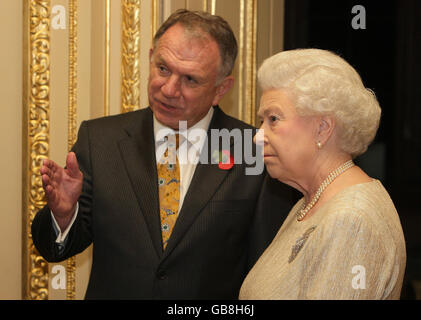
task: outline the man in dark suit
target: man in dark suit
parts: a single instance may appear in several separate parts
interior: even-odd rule
[[[223,113],[216,105],[233,84],[232,71],[237,52],[237,44],[231,29],[222,18],[204,13],[179,10],[168,19],[157,32],[150,54],[150,72],[148,88],[150,108],[125,114],[82,122],[79,130],[78,139],[63,168],[50,160],[46,160],[41,170],[48,205],[36,215],[32,225],[32,234],[35,246],[47,261],[61,261],[81,252],[93,242],[93,262],[86,298],[101,299],[113,298],[156,299],[236,299],[244,277],[274,236],[290,208],[289,191],[263,174],[245,175],[245,161],[224,166],[212,163],[215,153],[210,143],[206,143],[212,129],[244,132],[252,127]],[[176,202],[179,207],[173,212],[176,223],[171,226],[163,223],[159,176],[160,156],[157,151],[170,148],[169,140],[160,136],[163,130],[178,131],[180,138],[180,149],[183,144],[193,158],[206,155],[209,161],[176,163],[179,173]],[[223,154],[235,154],[233,150],[241,145],[244,157],[246,141],[231,139],[228,150],[216,150],[217,164]],[[197,144],[186,132],[195,129],[206,133],[204,142]],[[187,131],[179,130],[180,121],[186,121]],[[171,229],[169,240],[164,240],[162,234]]]

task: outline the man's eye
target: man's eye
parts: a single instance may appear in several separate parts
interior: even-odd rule
[[[190,76],[186,76],[187,81],[192,84],[196,84],[197,82],[197,80]]]
[[[276,122],[278,119],[278,117],[274,116],[269,116],[270,123],[271,122]]]
[[[160,72],[160,73],[164,74],[162,73],[167,73],[168,71],[168,69],[164,66],[158,66],[158,68]]]

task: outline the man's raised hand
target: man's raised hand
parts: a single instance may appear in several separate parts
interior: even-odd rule
[[[67,227],[71,220],[75,211],[77,202],[81,194],[83,181],[83,175],[79,168],[75,153],[71,152],[67,154],[66,163],[66,168],[61,167],[53,161],[48,159],[44,160],[41,170],[43,186],[46,196],[48,206],[53,213],[56,220],[62,231]]]

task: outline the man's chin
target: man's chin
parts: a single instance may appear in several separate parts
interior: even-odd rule
[[[163,125],[171,128],[175,130],[178,130],[179,128],[179,122],[180,120],[176,117],[158,112],[154,111],[155,118],[156,118],[158,122],[159,122]]]

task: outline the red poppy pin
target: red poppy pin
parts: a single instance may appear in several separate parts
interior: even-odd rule
[[[222,150],[222,152],[220,152],[219,161],[218,167],[222,170],[230,170],[234,165],[234,159],[233,157],[228,150]]]

